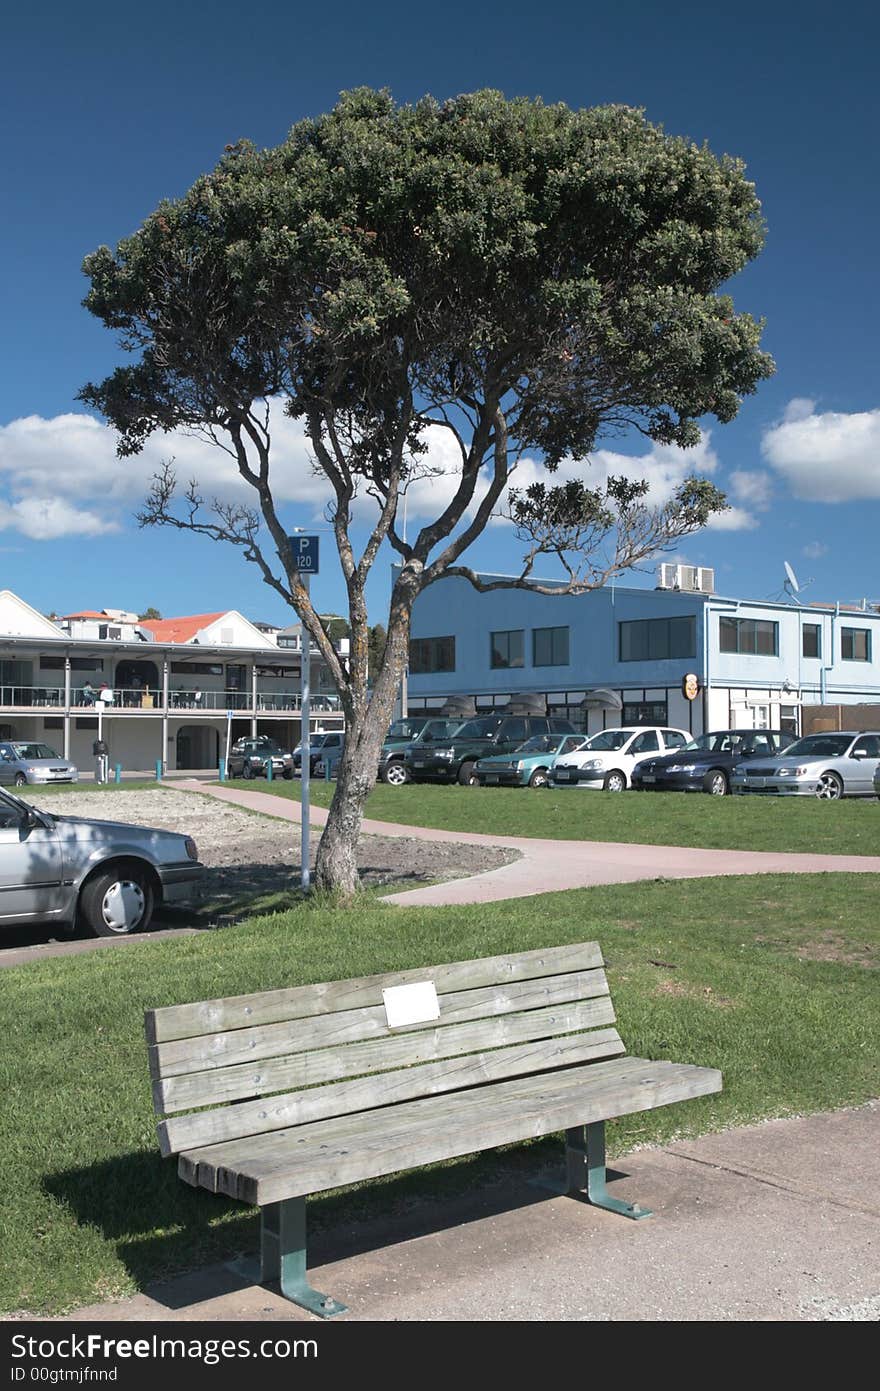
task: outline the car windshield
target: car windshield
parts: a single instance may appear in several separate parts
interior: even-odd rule
[[[461,725],[456,731],[456,737],[462,739],[476,739],[488,736],[496,731],[501,722],[501,716],[496,717],[487,717],[469,720]]]
[[[621,749],[632,737],[632,731],[622,730],[606,730],[590,738],[584,747],[592,751],[613,751]]]
[[[419,742],[428,742],[451,737],[462,726],[462,720],[436,719],[428,722],[416,736]]]
[[[819,758],[828,757],[840,757],[844,756],[853,740],[853,734],[824,733],[811,735],[803,738],[790,745],[785,751],[785,756],[799,757],[803,756]]]
[[[728,731],[706,733],[696,737],[689,741],[682,751],[729,752],[735,752],[739,747],[743,737],[739,733]]]
[[[414,739],[419,732],[424,728],[426,724],[435,722],[424,716],[416,718],[406,718],[393,722],[386,735],[386,740],[407,740]]]
[[[521,754],[555,752],[561,742],[560,735],[538,735],[532,737],[516,749],[516,753]]]
[[[56,759],[60,756],[46,743],[14,743],[12,746],[18,759]]]

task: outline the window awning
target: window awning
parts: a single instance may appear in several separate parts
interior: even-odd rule
[[[618,711],[622,710],[622,701],[618,694],[606,688],[598,688],[587,692],[581,704],[585,710],[594,709],[610,708]]]

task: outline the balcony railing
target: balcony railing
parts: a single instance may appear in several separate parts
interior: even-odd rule
[[[250,691],[232,690],[205,690],[194,687],[169,689],[167,713],[180,711],[224,714],[228,710],[245,714],[267,712],[299,712],[301,704],[300,690],[272,691],[257,690],[255,707]],[[111,701],[99,688],[88,684],[70,687],[70,708],[78,713],[87,710],[96,712],[100,695],[106,714],[121,711],[163,711],[163,691],[157,687],[113,688]],[[66,708],[64,687],[0,685],[0,709],[50,709],[63,712]],[[317,692],[312,696],[311,709],[313,715],[328,714],[342,715],[339,704]]]

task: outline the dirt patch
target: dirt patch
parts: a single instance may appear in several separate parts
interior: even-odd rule
[[[732,1006],[733,1002],[731,998],[718,995],[710,986],[701,987],[694,985],[667,979],[659,983],[654,989],[652,993],[656,995],[677,998],[684,998],[702,1001],[720,1008],[728,1008]]]
[[[298,888],[300,880],[300,825],[267,817],[206,796],[161,788],[124,791],[69,792],[41,795],[35,804],[56,814],[158,827],[194,837],[201,861],[208,867],[207,902],[214,915],[238,914],[260,906],[260,900]],[[421,884],[468,876],[495,869],[519,857],[516,851],[455,843],[366,835],[361,838],[359,860],[363,885],[416,887]],[[312,857],[319,838],[317,831],[312,838]]]
[[[798,959],[860,966],[866,969],[877,969],[879,964],[875,949],[868,945],[858,946],[846,941],[841,935],[828,931],[819,940],[806,943],[798,948],[795,953]]]

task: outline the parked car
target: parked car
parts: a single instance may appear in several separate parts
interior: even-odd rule
[[[866,796],[875,794],[875,777],[880,759],[880,733],[859,731],[813,733],[790,745],[781,756],[768,760],[753,760],[739,764],[734,768],[731,783],[733,792],[755,794],[808,795],[833,801],[844,796]]]
[[[378,780],[393,786],[401,786],[410,781],[410,773],[405,761],[406,754],[433,743],[447,743],[464,722],[460,719],[430,718],[417,719],[415,731],[411,720],[399,720],[391,726],[382,747],[378,768]]]
[[[558,760],[551,772],[551,783],[558,787],[577,786],[619,792],[630,788],[633,769],[642,761],[664,752],[683,748],[692,738],[687,732],[671,728],[636,726],[607,729],[592,736],[577,753]]]
[[[555,734],[535,735],[508,755],[499,755],[478,760],[474,768],[474,775],[480,786],[513,786],[548,787],[550,779],[550,772],[558,757],[572,753],[584,745],[586,736],[574,734],[559,735]]]
[[[80,921],[97,936],[115,936],[145,930],[157,905],[177,905],[203,896],[206,867],[199,863],[197,847],[192,838],[168,831],[54,814],[35,808],[9,792],[0,791],[0,924],[9,925],[45,920],[72,927]]]
[[[47,744],[41,742],[19,741],[0,742],[0,782],[20,786],[28,784],[51,784],[78,781],[78,770],[76,765],[59,755]]]
[[[325,750],[330,755],[338,759],[341,755],[345,740],[345,732],[337,731],[313,733],[310,738],[310,775],[314,777],[317,773],[317,766]],[[301,774],[302,766],[302,743],[295,745],[292,755],[292,766],[295,773]]]
[[[553,734],[560,736],[577,732],[567,719],[536,716],[507,716],[498,714],[467,720],[460,724],[452,737],[440,747],[420,745],[404,755],[406,771],[416,781],[434,780],[446,782],[456,781],[464,785],[476,785],[475,765],[479,759],[512,752],[530,737]]]
[[[241,777],[248,779],[259,776],[268,776],[268,768],[271,761],[273,777],[281,776],[288,780],[293,777],[293,756],[269,737],[241,738],[231,748],[228,760],[227,771],[229,777]]]
[[[703,792],[718,796],[729,795],[733,767],[744,759],[779,754],[792,742],[793,736],[778,731],[756,730],[725,730],[705,733],[694,738],[680,750],[641,762],[632,770],[631,781],[634,790]]]

